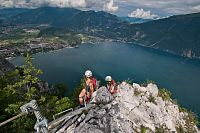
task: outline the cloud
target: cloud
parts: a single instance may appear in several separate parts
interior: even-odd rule
[[[86,1],[84,0],[48,0],[47,3],[48,1],[50,6],[61,7],[86,7],[87,5]]]
[[[145,11],[141,8],[137,8],[137,9],[133,11],[129,14],[127,15],[130,17],[140,18],[145,19],[155,19],[159,18],[159,16],[155,14],[152,14],[151,11]]]
[[[13,5],[13,1],[8,0],[4,1],[6,0],[0,0],[1,6],[4,7],[12,7]]]
[[[104,10],[108,12],[114,12],[118,11],[119,7],[118,6],[114,6],[114,2],[115,1],[111,0],[109,2],[104,4]]]
[[[45,5],[56,7],[69,7],[82,8],[87,7],[87,3],[86,0],[0,0],[0,7],[28,7],[26,8],[31,7],[31,8],[38,7]]]
[[[195,12],[199,12],[200,11],[198,5],[200,5],[200,0],[123,0],[124,5],[126,5],[126,8],[133,9],[137,9],[139,7],[144,9],[149,10],[156,12],[156,14],[163,15],[171,15],[182,14],[186,14]],[[123,3],[118,2],[119,5]]]
[[[192,10],[195,12],[200,12],[200,5],[196,5],[196,6],[191,7],[191,11]]]
[[[116,14],[122,16],[124,16],[131,12],[132,10],[136,10],[137,8],[141,8],[145,10],[153,12],[158,15],[164,17],[164,16],[180,14],[186,14],[196,12],[200,12],[200,0],[0,0],[0,8],[5,7],[17,7],[34,8],[43,6],[64,7],[72,7],[77,8],[83,10],[95,10],[97,11],[102,10]]]

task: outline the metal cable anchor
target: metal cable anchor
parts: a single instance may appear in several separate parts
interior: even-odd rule
[[[28,103],[20,107],[21,111],[24,113],[28,114],[32,112],[34,113],[36,118],[37,118],[37,121],[34,127],[34,129],[38,132],[36,133],[40,133],[40,131],[43,133],[48,133],[48,126],[47,122],[48,122],[46,118],[42,116],[42,115],[38,106],[36,100],[33,100]]]

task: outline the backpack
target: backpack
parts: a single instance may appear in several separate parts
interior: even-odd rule
[[[117,84],[113,79],[111,82],[114,86],[113,90],[114,88],[114,92],[110,93],[113,95],[115,93],[117,93],[118,89],[118,85]]]
[[[94,89],[95,92],[98,88],[99,86],[99,81],[97,81],[97,80],[94,76],[92,79],[92,82]]]
[[[92,77],[92,84],[94,88],[94,92],[95,91],[99,88],[99,85],[100,81],[96,81],[98,80],[94,77]],[[87,95],[85,101],[87,103],[89,103],[91,97],[87,97]]]

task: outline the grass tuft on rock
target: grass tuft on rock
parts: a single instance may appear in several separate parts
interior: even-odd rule
[[[171,99],[172,93],[170,91],[164,88],[160,89],[159,90],[158,96],[159,96],[165,101],[172,101],[172,97]]]

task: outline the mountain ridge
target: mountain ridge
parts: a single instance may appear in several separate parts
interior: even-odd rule
[[[80,28],[81,25],[86,26],[97,26],[103,22],[101,21],[105,21],[107,22],[109,18],[120,21],[120,20],[117,16],[101,11],[96,12],[96,11],[91,10],[87,11],[83,11],[73,8],[65,8],[47,7],[43,7],[39,8],[33,9],[27,12],[18,14],[14,18],[9,20],[10,23],[17,24],[21,23],[22,24],[51,24],[52,26],[61,27],[70,26],[76,28]],[[100,19],[99,20],[94,22],[94,23],[86,19],[94,20],[96,19]]]
[[[40,7],[40,8],[32,9],[28,11],[20,13],[8,19],[4,23],[17,25],[36,24],[38,25],[43,24],[47,24],[53,27],[60,27],[69,28],[74,31],[82,33],[107,39],[110,39],[125,42],[131,42],[147,47],[153,48],[175,54],[186,57],[193,58],[200,58],[200,40],[199,42],[200,34],[200,13],[196,13],[183,15],[178,15],[151,21],[139,24],[131,24],[128,22],[121,19],[115,15],[106,12],[100,11],[96,12],[91,10],[87,11],[82,11],[77,9],[71,8]]]
[[[136,38],[135,36],[136,42],[143,44],[143,46],[151,47],[154,48],[177,54],[191,58],[199,58],[200,54],[200,42],[198,38],[200,37],[200,22],[200,13],[193,13],[195,14],[184,15],[172,16],[168,18],[164,18],[159,20],[147,22],[142,24],[138,24],[137,27],[140,30],[136,30],[135,35],[137,34]]]
[[[145,19],[132,17],[120,17],[122,20],[127,21],[132,24],[137,23],[144,23],[149,21],[153,21],[155,19]]]

